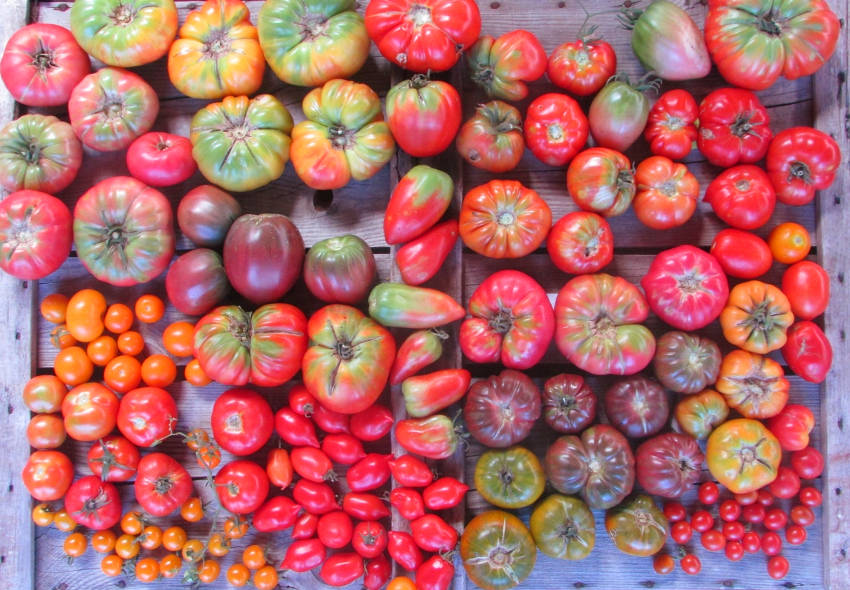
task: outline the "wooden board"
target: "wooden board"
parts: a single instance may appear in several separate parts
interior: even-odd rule
[[[625,557],[613,548],[602,525],[602,512],[597,512],[597,546],[589,559],[573,564],[539,556],[535,571],[522,588],[744,588],[809,587],[850,588],[850,445],[844,422],[850,423],[850,371],[842,360],[850,357],[846,335],[850,304],[843,285],[850,272],[845,243],[850,233],[848,206],[850,135],[847,34],[843,32],[834,58],[813,77],[780,82],[758,94],[771,115],[774,129],[811,124],[828,132],[841,144],[844,156],[835,184],[806,207],[778,206],[770,224],[756,232],[764,236],[777,223],[794,219],[813,232],[813,257],[822,262],[832,278],[833,299],[823,321],[838,360],[822,388],[792,377],[792,401],[812,407],[819,425],[811,440],[828,455],[828,472],[816,483],[824,493],[824,506],[804,546],[785,550],[793,570],[781,583],[766,577],[763,556],[748,556],[738,565],[698,548],[704,571],[700,576],[655,576],[649,560]],[[164,293],[163,277],[132,290],[109,287],[92,278],[73,254],[60,270],[36,284],[0,277],[2,337],[0,418],[8,436],[0,460],[0,518],[14,534],[0,537],[0,588],[65,590],[116,587],[116,582],[99,574],[99,557],[90,551],[69,568],[61,559],[62,534],[51,528],[33,531],[29,518],[30,500],[18,477],[29,451],[23,433],[29,418],[20,398],[20,386],[34,372],[49,372],[55,352],[48,339],[51,326],[37,317],[37,303],[47,295],[96,285],[111,301],[131,301],[144,292]],[[238,196],[245,212],[278,212],[290,216],[299,227],[308,247],[324,237],[348,232],[362,236],[375,250],[380,280],[400,280],[382,230],[383,211],[390,192],[404,172],[419,161],[399,152],[390,165],[370,180],[352,184],[329,195],[304,187],[289,165],[282,178],[264,188]],[[610,221],[616,237],[616,257],[608,271],[637,283],[656,252],[684,242],[707,248],[723,225],[703,202],[693,219],[680,228],[659,233],[642,226],[631,211]],[[583,19],[577,0],[480,1],[484,34],[498,35],[522,27],[538,35],[547,52],[575,36]],[[565,189],[564,170],[544,166],[527,151],[515,171],[494,176],[463,163],[451,149],[439,157],[423,161],[451,172],[456,182],[455,201],[449,214],[456,214],[465,191],[494,177],[515,178],[538,191],[551,207],[554,220],[576,208]],[[552,267],[542,250],[520,261],[490,261],[457,245],[438,276],[430,282],[464,302],[482,280],[500,268],[518,268],[536,277],[552,297],[569,277]],[[155,129],[187,134],[191,117],[205,102],[182,97],[168,80],[163,60],[135,69],[156,89],[162,103]],[[27,19],[68,26],[68,2],[35,2],[31,11],[24,0],[0,0],[0,44]],[[179,402],[181,430],[207,425],[211,405],[226,387],[215,385],[200,389],[181,381],[168,388]],[[116,174],[126,174],[123,152],[102,155],[87,151],[85,163],[76,181],[58,196],[70,206],[93,183]],[[381,58],[373,44],[369,61],[355,79],[369,84],[382,95],[406,74]],[[627,35],[610,15],[597,17],[601,35],[613,44],[623,71],[635,76],[643,72],[632,54]],[[481,446],[473,443],[434,468],[470,482]],[[285,86],[268,70],[261,91],[274,93],[301,120],[300,102],[307,90]],[[465,116],[487,98],[469,82],[462,64],[444,76],[461,89]],[[456,324],[441,366],[466,366],[478,379],[499,371],[498,366],[468,364],[456,346]],[[537,380],[572,369],[552,346],[541,364],[528,372]],[[159,338],[166,324],[185,317],[170,306],[162,322],[141,328],[149,344],[146,353],[163,352]],[[489,507],[473,489],[464,506],[444,516],[460,530],[465,519]],[[695,151],[685,160],[704,189],[717,170]],[[699,99],[724,83],[714,70],[706,79],[681,84]],[[541,422],[525,443],[541,455],[555,435]],[[300,282],[285,299],[311,312],[319,307]],[[316,574],[288,575],[281,587],[323,588]],[[89,473],[84,461],[87,445],[66,443],[62,448],[70,454],[80,474]],[[163,191],[175,206],[186,191],[205,181],[197,174],[187,182]],[[0,123],[19,113],[5,89],[0,89]],[[398,419],[405,416],[399,390],[393,387],[384,397]],[[192,459],[178,440],[170,440],[162,448],[192,466]],[[531,84],[531,96],[517,105],[523,112],[531,99],[555,88],[545,80]],[[283,553],[289,536],[262,536],[278,559]],[[285,404],[287,387],[263,390],[275,409]],[[678,0],[702,24],[706,8],[701,3]],[[190,467],[200,495],[209,497],[200,467]],[[471,587],[457,558],[454,589]],[[648,155],[642,139],[626,153],[635,162]],[[849,16],[847,0],[830,0],[845,24]],[[177,1],[181,22],[200,2]],[[370,450],[400,452],[396,440],[370,446]],[[613,379],[590,380],[599,395]],[[666,329],[654,316],[646,323],[657,334]],[[185,237],[178,234],[178,253],[193,247]],[[704,334],[722,341],[717,325],[705,328]],[[157,588],[183,587],[179,580],[158,582]],[[767,277],[775,283],[783,269],[777,263]],[[262,0],[248,1],[254,20]],[[62,109],[29,109],[66,117]],[[202,537],[207,529],[192,525],[189,532]],[[123,577],[120,587],[143,587]],[[238,550],[221,561],[226,568],[238,554]],[[406,523],[396,516],[392,526],[404,529]],[[122,485],[124,501],[133,495]],[[695,491],[684,502],[695,505]],[[228,587],[221,579],[212,588]],[[518,512],[527,521],[530,510]],[[396,330],[399,341],[408,333]]]

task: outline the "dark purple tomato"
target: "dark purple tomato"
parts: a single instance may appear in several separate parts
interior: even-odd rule
[[[203,315],[222,302],[229,292],[229,285],[221,257],[218,253],[206,248],[198,248],[184,254],[177,258],[168,270],[166,277],[166,290],[169,299],[178,311],[190,315]]]
[[[201,185],[188,192],[181,200],[177,209],[177,222],[182,233],[198,246],[207,247],[216,247],[222,244],[230,227],[242,212],[238,201],[229,194],[212,185]]]
[[[349,234],[326,239],[314,244],[307,254],[304,263],[304,279],[308,288],[313,295],[325,302],[355,304],[363,300],[369,292],[376,275],[376,265],[373,253],[367,243],[355,235]]]

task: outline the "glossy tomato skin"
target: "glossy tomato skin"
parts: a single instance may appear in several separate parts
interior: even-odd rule
[[[635,375],[616,380],[606,391],[603,400],[606,415],[612,425],[629,438],[642,438],[656,433],[662,429],[667,420],[669,409],[667,394],[658,383],[641,375]]]
[[[766,162],[767,172],[781,202],[791,205],[803,205],[814,199],[815,191],[825,189],[832,185],[836,171],[841,161],[840,149],[834,139],[822,131],[808,127],[795,127],[781,131],[773,140],[768,150]]]
[[[165,516],[177,510],[191,495],[193,491],[193,485],[190,475],[182,465],[171,457],[163,453],[156,452],[144,456],[139,463],[136,480],[134,486],[136,498],[144,509],[153,516]]]
[[[727,404],[745,417],[763,419],[777,415],[787,402],[790,385],[780,364],[771,358],[738,349],[732,351],[724,357],[715,388],[725,396]]]
[[[793,324],[788,330],[786,343],[781,350],[782,355],[788,365],[794,373],[806,380],[815,383],[823,382],[832,364],[833,356],[831,344],[821,328],[813,322],[805,320]]]
[[[781,448],[779,442],[760,421],[743,418],[727,421],[714,430],[708,440],[706,451],[707,463],[713,477],[731,491],[737,494],[759,489],[775,480],[781,457]]]
[[[169,301],[182,313],[190,315],[201,315],[205,314],[221,303],[231,290],[221,256],[218,252],[207,248],[197,248],[179,256],[169,268],[166,277],[165,285]]]
[[[461,52],[477,40],[481,30],[481,18],[477,3],[473,0],[374,0],[369,2],[365,14],[365,24],[369,36],[386,59],[406,69],[420,73],[445,71],[455,65]]]
[[[453,141],[461,124],[461,105],[459,93],[448,83],[437,80],[429,80],[426,76],[416,75],[412,79],[403,81],[392,87],[386,95],[386,115],[388,124],[393,136],[403,150],[415,157],[425,157],[437,155],[445,150]]]
[[[388,534],[388,552],[391,558],[403,568],[408,571],[415,571],[424,560],[423,556],[421,551],[415,542],[412,535],[406,532],[390,530]]]
[[[208,248],[216,248],[222,244],[231,225],[241,214],[241,207],[238,201],[229,194],[214,186],[208,184],[198,186],[189,191],[180,201],[176,215],[179,228],[196,246]]]
[[[455,528],[446,523],[441,517],[435,514],[427,514],[409,523],[414,540],[419,547],[425,551],[436,552],[443,553],[454,549],[458,540],[458,534]]]
[[[70,212],[62,201],[46,193],[28,190],[23,190],[12,193],[0,202],[0,269],[21,280],[32,280],[42,278],[58,269],[67,258],[70,251],[72,233]]]
[[[355,463],[366,456],[361,441],[350,434],[344,433],[336,433],[334,434],[328,434],[322,439],[321,448],[324,453],[335,463],[346,465],[351,465]]]
[[[653,361],[654,374],[666,388],[678,393],[697,394],[716,381],[722,357],[719,347],[710,339],[688,333],[677,331],[671,331],[662,335],[657,341],[656,351]]]
[[[414,375],[441,357],[443,349],[442,341],[449,337],[445,332],[438,330],[419,330],[409,335],[398,349],[390,374],[389,380],[390,384],[395,385],[399,384],[409,377]]]
[[[667,323],[676,328],[688,331],[700,329],[715,320],[722,311],[729,293],[728,281],[718,261],[711,255],[693,246],[685,245],[664,251],[656,255],[647,273],[641,280],[641,285],[646,293],[647,300],[652,311]]]
[[[162,132],[149,132],[135,139],[128,148],[126,158],[128,170],[132,176],[151,186],[158,187],[169,186],[186,181],[193,175],[197,167],[192,155],[192,145],[188,138],[173,134]]]
[[[468,309],[471,316],[461,324],[459,339],[461,349],[467,358],[477,363],[500,362],[506,367],[513,369],[527,369],[537,364],[545,353],[554,333],[554,313],[546,292],[532,277],[516,270],[502,270],[491,275],[476,288],[469,300]]]
[[[676,163],[664,156],[653,156],[644,160],[638,164],[635,174],[635,180],[637,187],[633,205],[636,216],[645,225],[654,229],[667,229],[681,225],[688,221],[695,211],[699,194],[699,184],[696,178],[684,164]]]
[[[463,123],[457,137],[457,151],[469,163],[476,167],[492,172],[506,172],[515,168],[522,157],[525,145],[521,115],[518,109],[502,101],[496,100],[478,106],[472,117]]]
[[[662,549],[669,530],[669,525],[667,519],[651,497],[643,494],[638,494],[626,502],[607,511],[605,518],[605,527],[616,547],[621,551],[629,555],[644,556],[649,556],[657,553]]]
[[[491,449],[484,452],[476,463],[474,477],[475,487],[486,501],[500,508],[517,509],[526,507],[534,503],[542,494],[545,484],[545,478],[542,466],[536,455],[524,447],[515,446],[507,449]]]
[[[768,175],[759,167],[752,165],[738,165],[723,171],[712,180],[706,190],[704,200],[710,204],[715,213],[721,220],[735,228],[743,230],[751,230],[763,226],[770,218],[774,210],[776,199],[775,191]]]
[[[793,313],[796,318],[804,320],[811,320],[822,314],[826,310],[830,296],[830,281],[829,276],[823,267],[812,261],[805,260],[796,263],[785,271],[782,278],[782,291],[788,298]]]
[[[342,511],[333,511],[321,516],[318,521],[317,530],[318,537],[327,548],[332,549],[339,549],[346,546],[351,540],[353,532],[353,525],[350,516]]]
[[[379,590],[387,584],[392,576],[392,565],[386,555],[382,554],[375,558],[368,560],[365,565],[365,572],[363,582],[363,587],[367,590]]]
[[[130,391],[122,397],[117,416],[118,431],[134,444],[143,447],[149,447],[174,431],[178,414],[177,406],[173,398],[166,390],[156,387],[142,387]]]
[[[394,419],[390,410],[385,406],[378,404],[374,404],[365,410],[351,415],[350,422],[350,429],[352,434],[362,441],[370,442],[381,439],[389,433],[394,423]]]
[[[561,559],[578,560],[583,559],[589,555],[595,544],[595,524],[593,515],[584,502],[578,498],[556,494],[552,494],[537,505],[530,518],[530,530],[539,549],[548,556]]]
[[[452,322],[465,316],[464,308],[451,296],[437,289],[387,282],[376,285],[370,293],[368,300],[368,308],[370,316],[384,326],[417,329],[435,328]]]
[[[352,545],[355,551],[364,558],[369,559],[377,558],[383,554],[387,544],[387,532],[383,525],[376,521],[361,521],[354,526],[352,538]]]
[[[390,196],[384,216],[384,236],[388,244],[397,244],[409,241],[420,236],[436,224],[447,210],[453,197],[454,184],[449,174],[429,166],[420,164],[411,168],[399,181]]]
[[[339,509],[339,504],[336,499],[333,489],[327,483],[319,483],[304,479],[300,479],[295,485],[293,489],[293,499],[309,513],[313,514],[320,515]]]
[[[571,161],[586,143],[589,129],[588,121],[577,102],[568,96],[556,93],[549,93],[536,98],[528,107],[524,128],[526,144],[533,154],[542,162],[551,166],[562,166]]]
[[[699,113],[700,128],[697,140],[699,151],[714,165],[726,167],[757,162],[765,156],[773,134],[769,126],[770,118],[766,109],[754,93],[738,88],[722,88],[712,92],[700,102]]]
[[[760,354],[766,354],[783,346],[787,338],[787,328],[795,321],[789,301],[782,291],[773,285],[755,280],[737,284],[730,292],[729,298],[719,317],[724,336],[728,342],[747,351]]]
[[[75,387],[64,397],[62,404],[62,412],[64,420],[65,430],[71,439],[83,441],[92,441],[106,436],[112,431],[116,424],[116,416],[119,412],[119,402],[117,396],[109,389],[98,383],[91,382],[82,384]]]
[[[238,456],[249,455],[259,450],[269,439],[274,428],[274,418],[271,408],[265,398],[256,392],[245,389],[231,389],[220,395],[214,403],[210,419],[213,435],[217,443],[224,449]]]
[[[428,590],[448,590],[454,578],[455,570],[453,563],[440,555],[433,555],[419,566],[416,571],[416,581],[417,589]]]
[[[480,514],[467,523],[460,541],[460,553],[467,575],[478,586],[487,590],[505,590],[522,583],[532,572],[536,559],[536,548],[532,535],[520,519],[512,514],[499,510],[490,510]]]
[[[175,241],[171,204],[163,194],[130,177],[116,176],[101,181],[87,191],[77,200],[74,211],[74,240],[78,255],[83,264],[95,278],[116,286],[130,286],[148,281],[156,277],[166,269],[174,253]]]
[[[710,252],[716,259],[726,274],[732,277],[746,279],[752,279],[764,275],[770,268],[773,262],[773,257],[769,247],[763,239],[751,232],[730,228],[719,231],[712,244]]]
[[[320,447],[313,422],[289,408],[284,407],[278,410],[275,414],[275,428],[281,438],[289,444],[295,447],[301,447],[308,446],[316,448]]]
[[[459,235],[457,219],[450,219],[435,226],[419,237],[399,248],[396,253],[396,262],[403,281],[410,285],[419,285],[428,281],[437,274],[448,256],[454,248]]]
[[[662,94],[650,109],[644,135],[650,145],[650,149],[653,154],[667,157],[673,160],[681,160],[691,152],[693,146],[697,139],[697,129],[695,123],[698,117],[698,106],[692,95],[684,89],[673,89]]]
[[[0,131],[0,186],[11,192],[26,189],[54,194],[68,186],[75,178],[82,162],[82,147],[71,126],[51,115],[27,114],[9,122]]]
[[[433,482],[434,475],[427,464],[413,455],[404,454],[388,460],[388,462],[392,475],[396,482],[404,486],[417,488],[427,486]]]
[[[576,211],[567,214],[556,222],[551,229],[547,238],[547,250],[552,261],[560,270],[569,274],[585,274],[597,272],[613,260],[614,248],[614,236],[609,224],[604,218],[590,211]]]
[[[385,518],[389,516],[390,512],[384,500],[373,494],[365,493],[357,493],[349,492],[343,498],[342,509],[351,516],[360,520],[377,520]]]
[[[578,206],[583,210],[596,212],[604,217],[620,215],[626,211],[634,198],[636,188],[631,163],[627,157],[618,151],[603,147],[595,147],[584,150],[575,157],[568,168],[566,179],[568,192]]]
[[[390,504],[394,507],[403,518],[409,521],[415,520],[421,517],[425,514],[425,508],[423,499],[421,493],[415,489],[404,487],[396,487],[390,492],[389,499]]]
[[[582,431],[592,423],[596,413],[597,400],[595,395],[587,384],[582,376],[573,374],[560,374],[550,378],[544,383],[543,402],[543,414],[545,422],[554,430],[562,433],[573,434]]]
[[[401,420],[395,424],[395,435],[400,445],[408,452],[436,460],[448,458],[456,451],[459,440],[453,422],[445,415],[438,414],[426,418]]]
[[[375,258],[368,244],[360,238],[350,234],[320,240],[312,246],[305,257],[303,277],[310,292],[324,302],[354,304],[363,300],[368,294],[376,275]]]
[[[680,497],[697,483],[701,475],[704,457],[695,439],[686,434],[674,433],[665,433],[647,440],[638,447],[635,453],[637,481],[644,490],[651,494],[671,498]]]
[[[127,481],[135,475],[141,455],[137,447],[127,439],[119,435],[109,435],[98,441],[93,443],[87,454],[87,463],[94,474],[105,481]]]
[[[504,34],[497,39],[487,35],[480,37],[467,53],[467,62],[472,80],[482,88],[488,96],[511,101],[522,100],[529,94],[525,82],[532,82],[540,78],[546,71],[547,59],[545,51],[534,34],[524,30],[515,30]]]
[[[402,394],[404,398],[406,413],[412,417],[422,417],[430,415],[447,407],[460,400],[466,392],[471,378],[469,371],[465,369],[443,369],[434,372],[410,377],[402,381]]]
[[[291,499],[285,496],[277,496],[270,499],[257,509],[252,519],[253,526],[260,532],[269,532],[286,530],[294,525],[299,514],[303,509]]]
[[[92,530],[98,531],[111,528],[120,520],[122,512],[121,501],[118,491],[114,484],[101,481],[99,477],[92,475],[81,478],[72,484],[65,496],[65,509],[74,521]]]
[[[340,552],[332,555],[325,560],[320,571],[320,576],[323,582],[331,586],[338,587],[347,585],[351,583],[362,576],[364,572],[364,567],[363,558],[358,554],[354,552]]]
[[[767,421],[767,426],[777,439],[784,451],[799,451],[809,446],[809,435],[815,424],[815,419],[813,413],[808,407],[798,404],[787,404],[781,412]]]
[[[281,568],[285,570],[291,570],[297,572],[305,572],[311,570],[320,565],[325,561],[326,551],[324,546],[318,538],[297,540],[289,544],[284,558],[281,564]]]
[[[354,492],[363,492],[372,490],[382,486],[390,479],[391,474],[388,462],[392,456],[375,453],[369,453],[349,468],[346,473],[346,481],[350,489]]]
[[[587,96],[595,93],[602,88],[609,78],[615,74],[617,62],[616,55],[611,45],[605,41],[597,39],[580,39],[565,43],[557,47],[549,56],[547,66],[547,74],[552,83],[577,96]]]
[[[643,133],[648,119],[650,105],[648,100],[639,87],[633,86],[626,81],[612,78],[606,84],[595,96],[588,110],[588,118],[590,134],[599,146],[620,151],[628,149]]]
[[[490,448],[505,448],[520,442],[528,436],[541,413],[541,400],[540,393],[533,381],[525,373],[507,368],[499,374],[474,383],[468,392],[463,412],[467,427],[474,438]]]
[[[269,491],[269,480],[264,469],[252,461],[246,460],[236,460],[224,465],[215,476],[216,491],[224,508],[235,514],[248,514],[258,509],[266,499]]]
[[[427,486],[423,491],[422,496],[426,507],[430,510],[445,510],[455,507],[463,501],[469,486],[452,477],[444,476]]]
[[[74,473],[73,466],[68,456],[59,451],[49,450],[37,450],[31,454],[22,470],[21,477],[29,493],[36,500],[42,502],[56,501],[62,498],[72,483]]]

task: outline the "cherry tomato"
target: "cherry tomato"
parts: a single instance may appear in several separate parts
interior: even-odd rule
[[[714,529],[710,529],[702,533],[701,538],[701,543],[704,548],[709,551],[716,552],[721,551],[725,548],[726,540],[722,532]]]
[[[687,554],[681,558],[680,563],[682,570],[686,573],[690,575],[695,575],[699,573],[701,569],[701,562],[697,556],[693,554]]]
[[[770,233],[767,241],[774,259],[782,264],[792,264],[804,259],[809,253],[811,246],[811,239],[809,233],[802,225],[792,222],[785,222],[775,227]]]
[[[772,531],[780,530],[786,526],[788,518],[786,513],[780,508],[773,508],[768,510],[765,516],[763,523],[764,527]]]
[[[162,335],[163,344],[166,350],[171,354],[178,357],[188,357],[193,355],[193,339],[194,325],[185,321],[178,321],[167,326]]]
[[[106,554],[111,553],[115,546],[117,535],[110,529],[92,532],[91,543],[93,550],[99,553]]]
[[[181,549],[181,555],[184,560],[190,563],[197,562],[203,558],[204,548],[203,542],[199,539],[190,539],[186,541]]]
[[[402,488],[394,488],[390,493],[389,500],[403,518],[411,521],[420,518],[425,512],[424,501],[421,494],[416,489],[400,487]]]
[[[733,561],[739,561],[743,558],[744,554],[744,548],[742,542],[735,540],[733,540],[726,543],[725,550],[725,554],[728,560]]]
[[[671,573],[675,568],[675,561],[671,555],[666,553],[658,553],[653,559],[653,568],[656,573],[663,575]]]
[[[118,349],[123,355],[135,356],[141,353],[144,349],[144,338],[139,332],[131,330],[120,334],[117,340]]]
[[[771,506],[774,502],[774,497],[768,488],[762,488],[758,490],[758,503],[766,507]]]
[[[87,355],[94,365],[99,366],[104,366],[117,355],[117,341],[111,336],[107,335],[103,335],[88,343],[86,350]]]
[[[664,514],[668,521],[675,523],[684,520],[687,516],[687,512],[684,506],[680,502],[674,501],[668,501],[664,503],[663,510]]]
[[[747,553],[756,553],[760,551],[761,547],[761,540],[758,534],[754,531],[748,531],[744,533],[742,540],[742,544],[744,548]]]
[[[745,522],[756,524],[763,521],[766,513],[765,507],[758,503],[755,503],[742,507],[741,519]]]
[[[352,547],[361,556],[368,559],[376,558],[382,554],[387,545],[387,532],[383,525],[376,521],[360,521],[354,528],[352,536]]]
[[[230,566],[226,572],[226,580],[232,587],[242,587],[247,584],[251,576],[251,572],[247,567],[240,563],[235,563]]]
[[[141,377],[145,384],[154,387],[166,387],[175,381],[177,374],[177,369],[173,360],[168,356],[161,354],[154,354],[147,357],[141,364]]]
[[[48,322],[56,324],[63,324],[66,320],[66,311],[68,303],[68,297],[60,293],[50,293],[41,301],[40,308],[41,316]]]
[[[822,455],[816,448],[809,446],[804,449],[791,453],[790,460],[792,467],[799,477],[803,479],[814,479],[820,476],[824,469],[824,460]]]
[[[777,580],[785,577],[788,573],[790,568],[788,560],[784,556],[778,555],[774,555],[768,560],[767,567],[768,575],[772,578]]]
[[[721,530],[724,536],[727,540],[740,541],[743,537],[746,530],[743,524],[737,521],[733,521],[729,522],[724,522]]]
[[[394,419],[391,411],[386,407],[379,404],[375,404],[369,408],[350,417],[350,429],[352,434],[362,441],[367,442],[375,441],[381,439],[389,433],[394,423]]]
[[[778,472],[777,477],[769,484],[768,488],[773,495],[777,498],[787,499],[796,496],[800,489],[800,478],[793,469],[786,466],[780,466]]]
[[[109,361],[104,371],[104,382],[111,388],[120,393],[126,393],[133,389],[137,388],[141,382],[141,364],[135,357],[124,354],[116,357]]]
[[[798,498],[801,504],[812,508],[820,506],[822,502],[822,495],[816,488],[809,486],[801,489]]]
[[[215,560],[205,559],[202,563],[198,570],[198,579],[204,583],[212,583],[217,579],[220,573],[220,564]]]
[[[134,311],[137,318],[144,323],[154,323],[158,321],[163,317],[165,308],[164,302],[158,296],[151,294],[144,294],[137,299],[134,306]]]
[[[217,557],[224,557],[231,551],[231,539],[221,533],[215,533],[210,538],[207,549],[210,554]]]
[[[363,582],[364,590],[380,590],[386,586],[392,574],[392,565],[385,555],[381,555],[366,562],[365,571],[366,571]]]
[[[742,494],[735,494],[734,496],[736,501],[742,506],[746,506],[752,504],[756,502],[758,498],[758,494],[757,490],[755,490]]]
[[[116,539],[115,552],[121,559],[127,560],[132,559],[138,555],[140,550],[140,546],[135,536],[127,534],[123,534]]]
[[[127,306],[121,303],[114,303],[109,306],[106,311],[103,322],[106,329],[115,334],[122,334],[128,331],[131,327],[134,320],[134,316],[132,310]]]
[[[351,516],[360,520],[378,520],[388,517],[390,513],[388,508],[384,502],[376,495],[367,493],[358,493],[348,492],[343,499],[343,510]]]
[[[249,570],[256,570],[266,565],[266,557],[265,550],[259,545],[253,544],[248,546],[243,550],[242,557],[242,562]]]
[[[688,543],[692,537],[693,533],[693,529],[690,523],[686,520],[682,520],[673,523],[670,530],[670,536],[676,543],[683,544]]]
[[[188,522],[197,522],[203,519],[204,515],[203,501],[198,497],[191,497],[182,504],[180,510],[180,514],[183,519]]]
[[[160,527],[153,525],[147,525],[137,539],[140,545],[144,549],[151,551],[160,547],[162,543],[162,531]]]
[[[766,555],[771,556],[779,554],[782,548],[782,541],[780,536],[774,531],[766,531],[761,538],[761,546],[762,550]]]
[[[703,510],[698,510],[693,513],[691,520],[691,526],[693,530],[701,533],[710,530],[714,524],[714,519],[709,511]]]
[[[100,565],[102,573],[109,577],[115,577],[122,574],[124,561],[120,556],[113,554],[104,557],[101,561],[101,565]]]
[[[708,481],[701,484],[698,489],[698,498],[701,503],[707,505],[713,505],[719,500],[719,488],[715,482]]]
[[[41,527],[46,527],[53,524],[55,515],[54,511],[48,503],[43,502],[36,505],[33,509],[31,513],[32,520],[35,525]]]
[[[76,345],[77,341],[73,337],[67,329],[66,324],[60,324],[52,329],[50,333],[50,342],[55,348],[62,349]]]
[[[60,447],[66,438],[66,434],[62,417],[57,414],[39,414],[32,417],[26,429],[26,435],[30,446],[36,449],[54,449]]]
[[[71,558],[79,557],[84,554],[88,544],[85,536],[79,532],[75,532],[66,537],[63,543],[63,551],[65,555]]]
[[[76,528],[77,524],[63,507],[55,512],[53,523],[56,529],[63,532],[70,532]]]
[[[815,520],[815,516],[814,513],[810,507],[803,505],[794,505],[789,512],[791,521],[795,524],[800,526],[807,527],[813,524]]]
[[[159,562],[160,574],[163,578],[172,578],[176,577],[183,565],[182,559],[177,554],[169,553],[161,558]]]
[[[130,535],[139,535],[142,531],[145,525],[144,517],[141,511],[136,510],[134,511],[129,511],[123,515],[120,521],[120,527],[123,533]]]
[[[794,524],[787,527],[785,533],[786,541],[791,545],[800,545],[804,543],[807,537],[806,529],[802,526]]]
[[[736,501],[728,498],[721,503],[718,509],[718,513],[722,521],[730,522],[736,520],[740,517],[741,511],[741,505]]]
[[[165,549],[169,551],[181,551],[188,538],[186,531],[182,527],[176,526],[171,526],[163,531],[162,544]]]
[[[402,486],[415,488],[427,486],[432,483],[434,477],[430,468],[424,461],[410,454],[405,454],[392,459],[388,462],[392,475],[396,482]]]
[[[90,380],[94,370],[94,365],[83,349],[78,346],[70,346],[59,351],[54,359],[54,373],[61,381],[67,385],[74,386],[82,384]]]
[[[184,367],[184,377],[186,381],[195,386],[202,387],[207,385],[213,381],[203,370],[198,359],[193,359]]]
[[[277,570],[272,565],[268,565],[261,568],[254,573],[252,580],[253,584],[257,590],[272,590],[278,586],[279,576]]]
[[[360,440],[350,434],[344,433],[340,434],[329,434],[324,437],[321,444],[321,449],[333,462],[345,465],[351,465],[364,458],[366,455]]]

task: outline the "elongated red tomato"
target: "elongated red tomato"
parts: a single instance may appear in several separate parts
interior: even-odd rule
[[[409,452],[433,459],[444,459],[454,454],[458,443],[458,437],[451,419],[444,415],[439,414],[425,418],[403,420],[396,423],[395,432],[396,437],[403,448]]]
[[[424,283],[434,277],[440,269],[457,242],[458,235],[458,222],[453,218],[434,227],[421,236],[406,244],[396,252],[396,262],[404,282],[411,285],[418,285]]]
[[[729,228],[719,231],[712,244],[710,252],[717,260],[727,275],[738,278],[749,279],[758,277],[766,273],[774,261],[768,244],[758,236],[750,232]]]
[[[782,278],[782,291],[788,298],[795,317],[799,319],[810,320],[822,314],[826,309],[830,296],[830,282],[829,277],[825,269],[813,261],[804,260],[794,264],[785,271]]]
[[[453,196],[454,184],[450,176],[446,173],[426,165],[417,165],[412,168],[401,178],[391,194],[384,216],[384,233],[387,243],[394,244],[406,242],[421,235],[439,221],[450,205]]]
[[[415,417],[424,417],[443,409],[460,400],[468,389],[471,378],[469,371],[462,369],[445,369],[422,375],[409,377],[402,382],[402,390],[408,415]]]
[[[786,343],[781,350],[782,355],[788,365],[794,373],[806,380],[816,383],[823,382],[831,366],[833,357],[832,346],[821,328],[813,322],[806,320],[793,324],[788,330]]]
[[[398,349],[389,377],[390,384],[396,385],[415,374],[441,357],[443,349],[442,342],[448,338],[448,334],[440,330],[419,330],[409,335]]]
[[[442,152],[453,142],[461,123],[461,105],[459,93],[448,83],[437,80],[429,80],[426,76],[418,74],[411,79],[398,83],[389,90],[386,99],[386,107],[387,122],[397,143],[406,152],[415,157],[424,157],[433,156]]]
[[[434,475],[426,463],[412,455],[405,454],[392,459],[388,462],[393,478],[401,485],[415,488],[427,486],[432,483]]]

